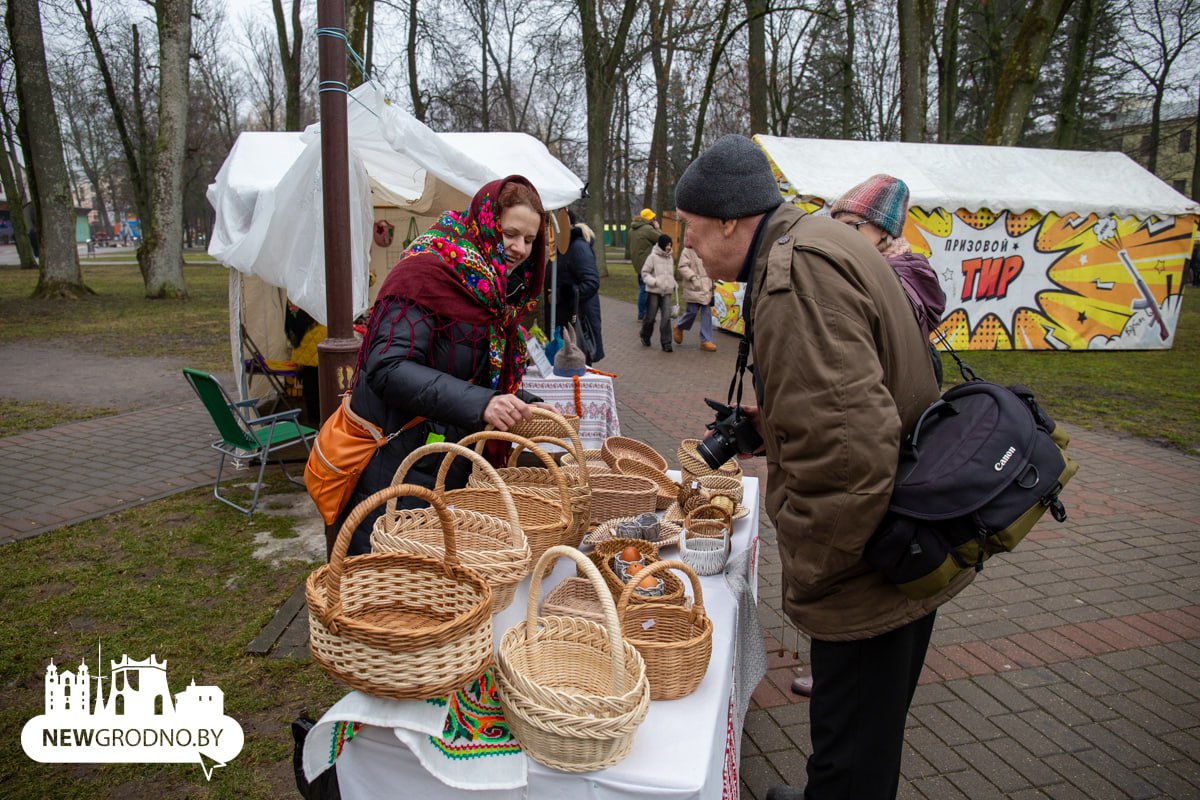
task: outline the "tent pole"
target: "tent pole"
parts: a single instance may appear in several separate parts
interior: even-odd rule
[[[321,420],[325,420],[335,409],[340,395],[352,386],[355,355],[359,347],[352,330],[352,288],[346,95],[346,53],[344,40],[330,35],[319,35],[320,109],[326,292],[326,311],[329,335],[317,348]],[[345,31],[345,0],[318,0],[318,27],[323,30]],[[327,554],[331,553],[337,530],[326,526]]]

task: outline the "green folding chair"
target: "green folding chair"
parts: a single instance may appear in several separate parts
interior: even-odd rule
[[[293,409],[260,417],[246,416],[255,407],[256,400],[232,401],[221,385],[210,373],[184,367],[183,374],[208,411],[222,438],[210,445],[222,455],[214,483],[213,493],[215,498],[250,516],[257,506],[267,464],[272,454],[298,443],[303,443],[307,454],[310,447],[309,442],[318,434],[315,429],[299,424],[298,419],[301,409]],[[248,508],[244,507],[221,495],[219,489],[224,464],[227,457],[240,461],[249,461],[258,458],[261,464],[253,498]],[[288,480],[300,486],[304,483],[290,475],[283,458],[276,458]]]

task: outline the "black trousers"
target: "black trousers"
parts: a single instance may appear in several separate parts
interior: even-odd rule
[[[810,725],[813,753],[808,761],[805,800],[891,800],[897,793],[907,713],[921,672],[935,619],[936,611],[903,627],[869,639],[833,642],[813,639],[810,650],[814,684],[810,707]]]

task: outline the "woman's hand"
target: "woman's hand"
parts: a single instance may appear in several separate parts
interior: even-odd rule
[[[514,394],[500,394],[493,397],[489,402],[483,414],[483,420],[500,431],[507,431],[519,421],[531,419],[533,415],[531,407]]]

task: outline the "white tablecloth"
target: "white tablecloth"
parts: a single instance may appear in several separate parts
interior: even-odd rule
[[[561,773],[528,759],[528,786],[515,790],[487,791],[459,791],[446,786],[423,769],[412,752],[400,742],[389,728],[366,725],[347,744],[336,765],[342,797],[346,800],[392,800],[397,797],[434,799],[512,800],[534,798],[615,800],[619,798],[652,797],[667,800],[737,800],[739,789],[737,768],[743,720],[734,712],[734,682],[738,667],[736,653],[737,602],[723,574],[700,578],[706,612],[714,624],[712,656],[707,673],[695,693],[675,701],[653,701],[646,719],[637,731],[631,754],[617,765],[600,771],[580,774]],[[731,562],[749,549],[746,578],[752,588],[757,582],[758,514],[757,478],[744,478],[744,494],[751,513],[734,525]],[[494,634],[497,645],[506,629],[525,620],[529,583],[529,578],[519,585],[512,605],[494,618]],[[564,578],[574,575],[575,563],[560,558],[551,576],[543,582],[543,594]],[[677,558],[677,549],[665,547],[663,557]]]
[[[577,414],[581,417],[580,438],[584,448],[599,449],[606,437],[621,435],[612,377],[590,373],[579,378],[580,401],[577,408],[575,400],[575,379],[552,376],[548,377],[526,376],[523,380],[523,388],[555,406],[562,414]]]

